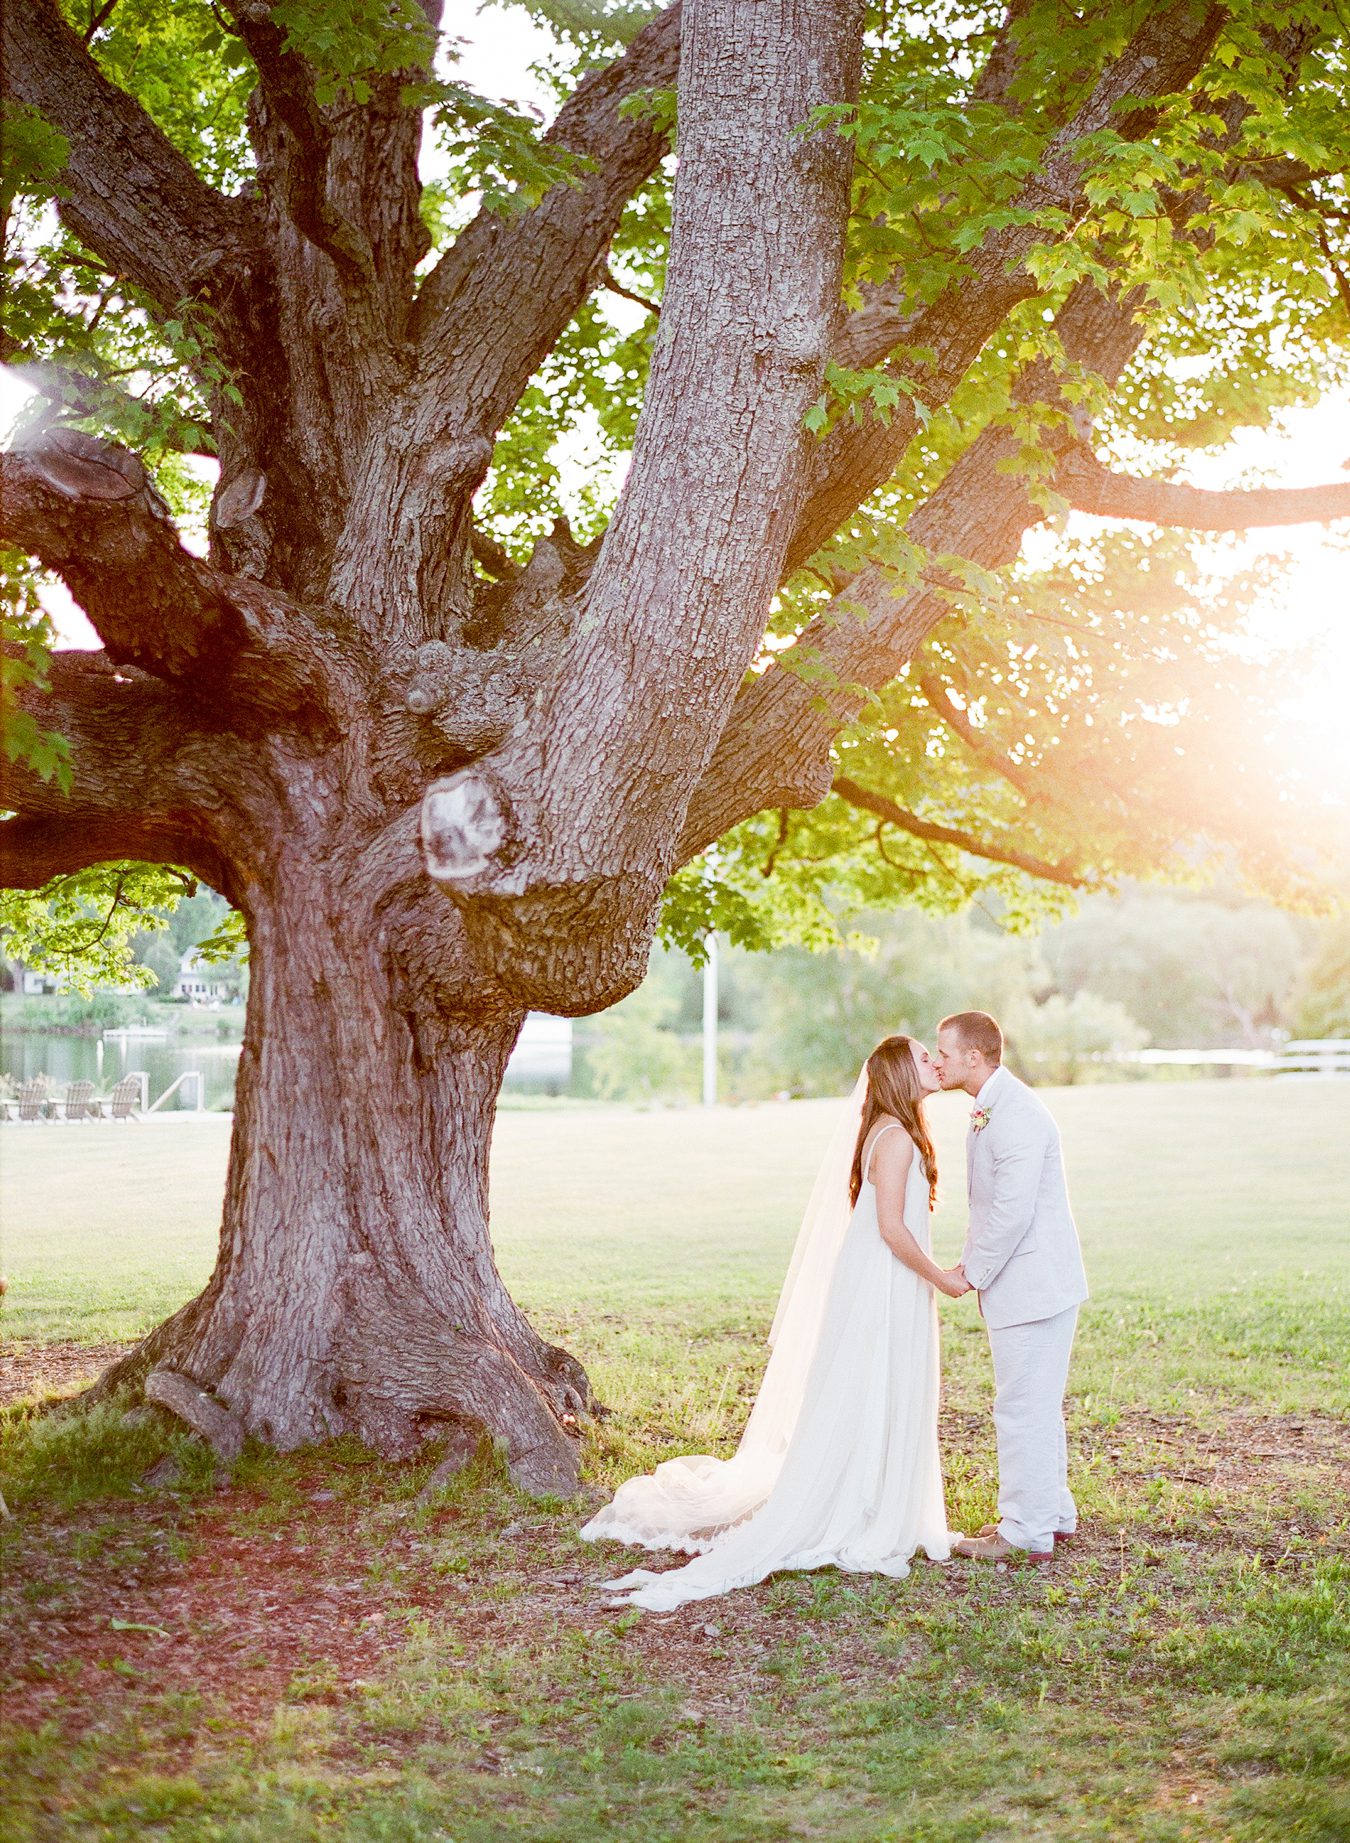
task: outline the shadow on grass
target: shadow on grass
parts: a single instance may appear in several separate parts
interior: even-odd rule
[[[392,1466],[349,1443],[280,1457],[251,1446],[226,1477],[183,1437],[104,1407],[84,1417],[10,1421],[3,1436],[16,1517],[5,1531],[8,1775],[17,1835],[46,1838],[272,1839],[646,1840],[824,1837],[859,1843],[984,1843],[1005,1837],[1341,1843],[1350,1832],[1346,1426],[1328,1417],[1273,1418],[1210,1403],[1203,1419],[1130,1411],[1079,1435],[1085,1535],[1053,1570],[1003,1572],[919,1563],[904,1583],[823,1572],[775,1577],[754,1590],[664,1616],[608,1611],[596,1589],[619,1553],[580,1543],[578,1505],[520,1499],[488,1447],[444,1490],[418,1501],[439,1454]],[[959,1491],[973,1508],[989,1484],[984,1435],[964,1421],[947,1432],[967,1444]],[[145,1472],[169,1459],[180,1468],[170,1488],[146,1489]]]

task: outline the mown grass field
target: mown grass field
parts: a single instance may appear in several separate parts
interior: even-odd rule
[[[593,1585],[628,1561],[577,1542],[578,1507],[517,1499],[486,1455],[445,1494],[417,1502],[435,1458],[397,1469],[355,1452],[245,1456],[227,1479],[185,1438],[117,1415],[34,1420],[20,1407],[0,1433],[4,1465],[6,1784],[0,1835],[28,1838],[341,1839],[342,1843],[825,1838],[847,1843],[995,1843],[995,1839],[1334,1840],[1350,1839],[1350,1329],[1350,1086],[1246,1081],[1088,1088],[1048,1096],[1061,1120],[1094,1297],[1083,1314],[1069,1403],[1083,1539],[1045,1574],[921,1563],[906,1582],[796,1575],[668,1616],[608,1612]],[[671,1453],[734,1443],[762,1361],[762,1336],[830,1113],[807,1103],[704,1114],[595,1109],[504,1114],[494,1166],[494,1225],[503,1270],[542,1327],[583,1358],[611,1415],[586,1436],[591,1494]],[[89,1363],[80,1350],[131,1338],[186,1298],[210,1270],[227,1123],[216,1119],[119,1128],[0,1131],[7,1294],[0,1330],[20,1379],[70,1382]],[[971,1304],[944,1305],[944,1438],[951,1523],[970,1529],[994,1507],[987,1347]],[[963,1102],[939,1097],[932,1110],[945,1170],[938,1251],[954,1259],[961,1234]]]

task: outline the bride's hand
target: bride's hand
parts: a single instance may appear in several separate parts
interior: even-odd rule
[[[960,1298],[973,1289],[965,1276],[962,1267],[958,1266],[944,1271],[938,1283],[941,1291],[947,1296],[953,1298]]]

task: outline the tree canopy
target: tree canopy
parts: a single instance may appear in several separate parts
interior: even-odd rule
[[[713,876],[700,860],[668,886],[662,931],[694,952],[709,922],[750,944],[829,937],[823,893],[944,908],[991,895],[1012,919],[1119,874],[1194,877],[1215,852],[1236,860],[1260,888],[1298,897],[1316,886],[1329,828],[1272,743],[1267,712],[1303,669],[1298,658],[1252,657],[1242,633],[1268,584],[1207,572],[1188,532],[1345,512],[1346,492],[1205,495],[1167,480],[1193,454],[1346,383],[1345,34],[1332,7],[1225,7],[1204,66],[1153,105],[1142,136],[1117,100],[1074,133],[1075,185],[1056,198],[1028,183],[1152,8],[1088,15],[1045,3],[869,14],[860,100],[824,111],[856,153],[844,281],[849,329],[807,420],[825,446],[872,445],[889,471],[782,583],[754,671],[793,672],[801,705],[830,729],[831,796],[808,812],[818,779],[723,836]],[[134,447],[183,528],[204,534],[215,445],[209,399],[239,396],[219,366],[209,288],[173,308],[79,236],[78,210],[59,213],[69,138],[30,101],[10,99],[5,116],[6,319],[2,357],[43,394],[42,419]],[[475,513],[477,570],[503,580],[561,520],[583,545],[604,533],[631,450],[658,332],[671,222],[672,154],[632,188],[588,290],[498,433]],[[309,3],[268,8],[277,46],[312,69],[314,106],[369,103],[372,80],[434,62],[401,91],[431,126],[419,207],[429,243],[423,273],[484,215],[506,225],[596,172],[595,157],[520,109],[459,82],[452,35],[431,61],[426,19],[415,6]],[[255,164],[245,113],[257,73],[247,34],[208,4],[65,8],[103,73],[135,99],[210,187],[248,189]],[[13,951],[102,978],[125,971],[125,943],[185,882],[114,861],[2,899]],[[562,105],[588,71],[627,58],[650,9],[546,4],[530,8],[557,46],[547,76]],[[952,355],[932,342],[990,243],[1020,238],[1030,254],[994,336]],[[41,684],[48,629],[30,559],[10,549],[3,559],[10,686]],[[1031,519],[1061,520],[1069,506],[1151,522],[1064,543],[1049,568],[1018,566],[1015,541]],[[858,631],[885,600],[931,631],[895,677],[880,683]],[[6,746],[58,780],[66,771],[63,738],[23,707],[11,710]],[[658,63],[622,97],[623,116],[674,132],[674,65]],[[967,526],[947,530],[935,512],[962,497],[963,472],[982,484]]]

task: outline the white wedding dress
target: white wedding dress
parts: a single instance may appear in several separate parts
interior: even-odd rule
[[[850,1216],[844,1188],[838,1237],[803,1228],[774,1326],[774,1350],[738,1452],[730,1461],[697,1455],[664,1462],[653,1474],[630,1479],[581,1531],[582,1538],[688,1552],[696,1559],[663,1573],[640,1569],[604,1584],[604,1590],[651,1610],[668,1610],[758,1582],[774,1571],[825,1567],[903,1577],[917,1548],[939,1561],[951,1555],[938,1444],[939,1340],[933,1287],[894,1257],[879,1233],[875,1188],[866,1177]],[[924,1250],[930,1248],[928,1184],[916,1149],[904,1191],[904,1222]]]

